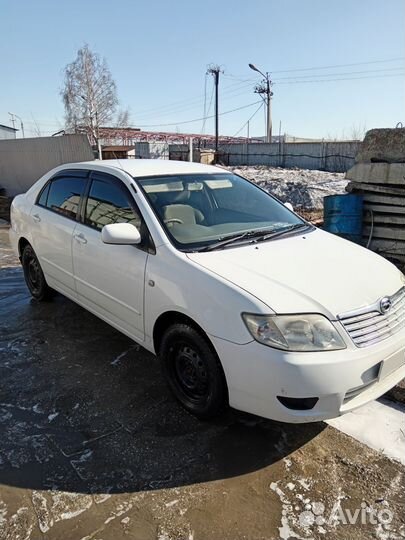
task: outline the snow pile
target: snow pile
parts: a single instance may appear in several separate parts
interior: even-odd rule
[[[345,178],[345,174],[315,170],[299,169],[300,168],[286,169],[277,167],[261,166],[241,166],[239,167],[228,167],[231,171],[257,183],[261,187],[284,202],[290,202],[296,209],[313,210],[321,210],[323,207],[323,197],[336,194],[344,194],[346,186],[349,182]]]

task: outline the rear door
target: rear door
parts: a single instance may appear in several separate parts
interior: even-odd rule
[[[143,233],[144,225],[141,215],[130,192],[120,179],[108,174],[92,172],[88,191],[83,201],[82,222],[77,224],[73,234],[73,263],[76,289],[79,301],[89,309],[128,335],[139,340],[144,340],[144,287],[145,271],[148,254],[147,247],[131,245],[112,245],[104,244],[101,239],[101,230],[105,224],[124,222],[133,223]]]
[[[54,177],[45,185],[31,211],[30,216],[32,231],[33,247],[37,255],[49,286],[57,289],[69,296],[76,296],[74,283],[72,259],[72,236],[79,213],[80,199],[85,190],[88,175],[88,171],[74,170],[63,172]]]

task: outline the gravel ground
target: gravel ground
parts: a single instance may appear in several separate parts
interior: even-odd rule
[[[345,194],[345,188],[348,183],[344,173],[324,172],[324,171],[300,169],[296,168],[291,169],[263,166],[242,166],[240,167],[229,167],[230,170],[250,180],[254,180],[259,185],[271,193],[284,202],[290,202],[297,209],[308,211],[321,211],[323,208],[323,198],[328,195]]]
[[[231,411],[216,422],[199,422],[181,409],[168,392],[155,358],[110,327],[73,303],[58,294],[52,302],[39,304],[31,300],[24,283],[22,272],[8,246],[6,231],[0,232],[0,540],[119,540],[123,539],[146,540],[332,539],[405,539],[404,502],[405,492],[404,467],[323,423],[304,425],[286,425]],[[350,525],[348,510],[356,523]],[[384,525],[383,521],[391,517],[391,523]],[[379,512],[377,521],[371,512]]]

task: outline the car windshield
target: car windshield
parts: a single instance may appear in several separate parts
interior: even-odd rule
[[[246,241],[262,233],[269,235],[278,231],[296,229],[301,225],[306,226],[305,222],[289,210],[281,203],[249,181],[230,173],[209,174],[174,175],[144,178],[136,178],[170,238],[179,249],[188,251],[209,247],[235,236],[234,240]],[[235,237],[245,234],[243,239]]]

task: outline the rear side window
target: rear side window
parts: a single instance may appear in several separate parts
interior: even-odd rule
[[[94,179],[91,185],[87,201],[85,213],[85,224],[101,230],[104,225],[115,223],[130,223],[140,229],[141,225],[141,218],[139,213],[133,209],[133,204],[131,205],[128,197],[118,184],[111,180],[107,179]]]
[[[81,195],[82,195],[87,181],[85,178],[67,177],[58,177],[50,182],[49,187],[42,192],[38,203],[64,216],[72,219],[76,219]],[[46,201],[42,200],[46,197]]]

